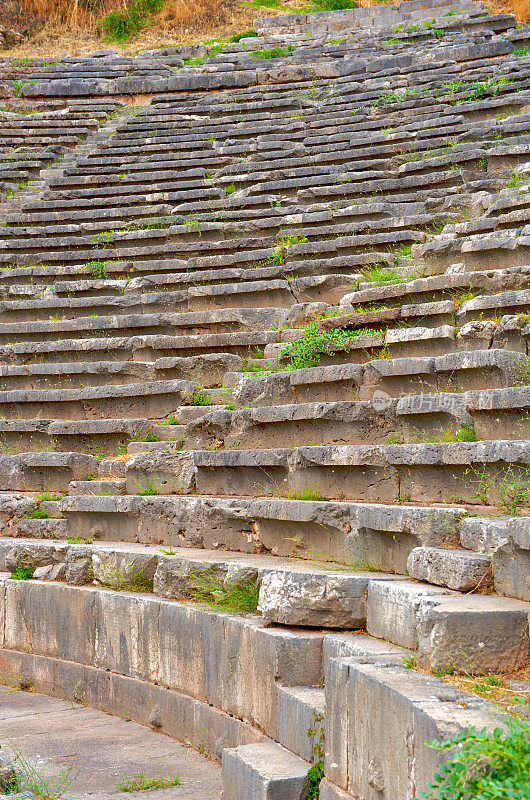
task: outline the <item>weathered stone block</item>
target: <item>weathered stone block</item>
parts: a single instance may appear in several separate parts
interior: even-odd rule
[[[481,586],[485,589],[491,581],[491,560],[486,556],[467,552],[462,550],[426,547],[420,547],[411,551],[407,561],[408,574],[413,578],[460,591],[468,591]]]
[[[369,579],[369,575],[327,574],[308,574],[283,570],[270,572],[264,576],[261,583],[258,607],[265,619],[288,625],[303,625],[317,627],[356,628],[362,625],[366,617],[366,592]]]
[[[225,749],[222,756],[222,771],[223,797],[227,800],[278,800],[283,797],[293,800],[303,800],[307,795],[309,780],[307,775],[309,764],[274,742],[242,746],[231,750]]]
[[[515,518],[508,521],[506,530],[507,540],[499,545],[493,554],[493,569],[495,588],[498,593],[523,600],[530,601],[530,520],[526,518]]]
[[[431,607],[442,596],[451,592],[446,589],[414,583],[408,581],[396,582],[374,582],[369,583],[367,599],[367,632],[371,635],[394,643],[406,648],[416,649],[418,645],[417,630],[418,616],[423,609]]]

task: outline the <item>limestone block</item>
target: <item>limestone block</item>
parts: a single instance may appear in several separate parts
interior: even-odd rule
[[[308,574],[283,570],[270,572],[264,576],[261,583],[258,608],[265,619],[287,625],[303,625],[318,627],[356,628],[363,624],[366,614],[366,603],[365,599],[369,576],[365,575],[341,573],[329,574]]]
[[[465,350],[480,350],[487,349],[491,346],[497,325],[493,320],[483,321],[477,321],[469,322],[463,325],[458,332],[456,339],[458,349]]]
[[[277,729],[277,695],[276,682],[286,685],[313,685],[319,683],[321,672],[322,635],[267,628],[255,619],[216,614],[212,612],[162,601],[160,605],[160,680],[168,685],[179,688],[197,699],[203,700],[259,726],[269,735],[274,737]]]
[[[55,581],[63,581],[66,575],[66,567],[65,563],[59,563],[55,564],[51,564],[46,566],[39,567],[34,571],[33,578],[35,579]]]
[[[479,586],[486,587],[491,580],[491,561],[486,555],[472,554],[462,550],[427,547],[420,547],[412,550],[407,561],[407,568],[409,575],[413,578],[459,591],[468,591]]]
[[[186,493],[195,487],[195,469],[193,457],[193,453],[183,452],[151,451],[153,452],[138,454],[126,463],[127,493],[132,495],[141,493],[149,481],[161,494]]]
[[[417,621],[418,660],[434,669],[450,667],[470,672],[498,672],[515,670],[530,663],[529,617],[530,604],[509,598],[490,595],[468,595],[462,596],[438,597],[431,606],[424,604],[418,608]]]
[[[440,767],[444,755],[428,746],[428,742],[450,738],[469,724],[492,729],[501,723],[501,717],[496,708],[482,699],[470,697],[435,678],[406,670],[393,664],[362,663],[355,659],[333,659],[330,663],[330,685],[335,692],[340,689],[344,697],[343,703],[329,706],[326,717],[326,747],[325,772],[328,780],[355,797],[364,800],[383,798],[390,800],[405,800],[426,791],[434,773]],[[342,738],[328,736],[328,730],[342,730]]]
[[[351,800],[351,796],[325,778],[320,785],[320,789],[319,800]]]
[[[71,546],[67,553],[65,563],[65,579],[67,583],[74,585],[83,585],[91,582],[94,577],[93,573],[92,550],[90,547]]]
[[[157,681],[159,660],[158,635],[159,602],[152,597],[127,593],[115,592],[98,589],[94,592],[95,636],[95,654],[92,664],[118,672],[122,674]],[[77,592],[83,589],[72,589]]]
[[[157,567],[158,557],[151,554],[121,550],[114,551],[101,548],[92,550],[92,573],[95,581],[115,589],[127,588],[138,591],[149,591],[152,587],[154,575]]]
[[[315,687],[285,687],[281,686],[278,690],[279,705],[278,714],[278,741],[285,747],[308,762],[312,763],[318,760],[317,746],[320,740],[320,733],[322,729],[325,710],[325,694],[323,688]]]
[[[353,657],[365,659],[379,659],[383,661],[391,661],[402,662],[403,658],[409,655],[409,651],[397,645],[363,634],[345,634],[331,633],[324,638],[323,651],[324,674],[330,658],[340,658]]]
[[[493,569],[495,589],[501,594],[527,601],[530,601],[530,520],[526,518],[514,518],[509,520],[506,528],[507,540],[496,549],[493,555]]]
[[[199,559],[171,557],[167,558],[160,557],[155,571],[153,592],[160,596],[173,599],[185,599],[190,597],[190,591],[197,590],[204,592],[215,591],[216,583],[224,583],[232,585],[258,579],[258,570],[253,566],[206,558]]]
[[[461,521],[460,528],[460,541],[462,546],[467,549],[480,553],[491,553],[508,540],[508,518],[500,517],[485,518],[483,517],[470,517]]]
[[[243,746],[233,749],[224,749],[222,756],[222,780],[224,800],[278,800],[283,797],[292,800],[303,800],[307,795],[309,780],[307,775],[309,764],[276,743],[262,743]]]
[[[94,603],[98,592],[92,589],[71,587],[64,584],[9,580],[6,584],[5,625],[5,647],[93,665],[95,656],[95,618]]]
[[[417,621],[420,611],[433,605],[441,596],[452,593],[447,589],[419,584],[407,581],[374,581],[369,583],[367,599],[367,632],[371,635],[389,641],[406,648],[416,649],[418,645],[417,630]]]
[[[68,549],[68,545],[59,544],[48,542],[19,542],[6,540],[0,544],[0,562],[7,571],[13,571],[18,564],[22,563],[36,568],[51,565],[65,560]]]

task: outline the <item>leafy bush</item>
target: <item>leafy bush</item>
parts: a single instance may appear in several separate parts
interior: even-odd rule
[[[253,30],[248,30],[242,32],[233,34],[228,40],[229,42],[236,43],[240,41],[241,39],[246,38],[255,37],[259,34]]]
[[[429,784],[430,792],[420,794],[428,800],[528,800],[530,796],[530,720],[511,717],[506,719],[506,730],[497,727],[491,734],[485,729],[477,731],[475,727],[470,727],[444,743],[433,741],[430,746],[441,751],[454,751],[451,759],[434,776],[433,782]]]
[[[32,578],[35,570],[34,566],[19,562],[14,570],[11,574],[11,579],[22,580],[28,580]]]
[[[42,509],[37,506],[29,511],[26,517],[29,519],[47,519],[51,516],[46,510]]]
[[[112,11],[100,20],[100,25],[107,41],[116,41],[121,42],[126,41],[139,32],[149,21],[150,15],[155,14],[161,10],[164,4],[164,0],[133,0],[133,2],[125,8]]]
[[[340,348],[348,352],[350,343],[359,336],[377,333],[370,330],[361,330],[349,331],[342,329],[336,329],[320,332],[318,330],[318,322],[314,322],[306,328],[303,338],[289,343],[282,351],[281,356],[290,358],[287,369],[294,370],[313,366],[317,364],[322,356],[333,353],[336,348]]]
[[[274,59],[284,57],[288,55],[295,49],[291,46],[282,49],[278,46],[274,47],[275,48],[254,51],[251,56],[256,59]]]

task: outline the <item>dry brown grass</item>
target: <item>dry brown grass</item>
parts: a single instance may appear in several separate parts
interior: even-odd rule
[[[436,675],[443,681],[468,694],[474,695],[490,701],[504,710],[513,710],[521,700],[530,708],[530,668],[526,667],[509,673],[492,673],[453,675]],[[415,671],[431,675],[436,674],[431,671],[417,667]]]

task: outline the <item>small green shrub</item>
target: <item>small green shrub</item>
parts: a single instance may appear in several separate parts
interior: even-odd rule
[[[310,738],[318,737],[314,740],[313,749],[313,754],[316,759],[312,767],[308,770],[309,788],[307,800],[317,800],[320,796],[320,784],[324,776],[324,730],[323,726],[324,714],[315,711],[314,716],[314,725],[306,730],[306,735]]]
[[[205,393],[205,392],[201,390],[197,390],[194,395],[189,405],[196,406],[208,406],[212,405],[212,402]]]
[[[157,442],[160,440],[158,435],[154,432],[151,431],[146,434],[144,438],[141,438],[136,441],[151,442]]]
[[[493,504],[499,507],[507,514],[511,516],[516,515],[520,508],[530,506],[530,467],[511,464],[494,472],[489,473],[487,464],[475,465],[471,464],[465,471],[465,475],[471,475],[475,477],[467,479],[468,484],[473,487],[483,505]]]
[[[177,416],[173,414],[170,414],[165,420],[159,423],[159,424],[164,425],[178,425],[180,424],[179,420]]]
[[[528,182],[528,177],[520,173],[513,172],[507,184],[507,188],[517,188],[523,184],[523,183]]]
[[[101,19],[99,24],[107,41],[113,41],[122,42],[126,41],[136,34],[144,27],[148,24],[151,15],[160,11],[164,4],[164,0],[134,0],[128,6],[111,12]]]
[[[291,45],[286,48],[281,48],[277,46],[270,49],[259,50],[252,52],[252,57],[256,59],[274,59],[284,57],[290,54],[294,49]]]
[[[62,500],[65,496],[67,492],[55,493],[45,492],[36,496],[36,500],[37,504],[39,504],[45,501],[58,501]]]
[[[105,279],[109,278],[105,263],[106,262],[90,262],[86,264],[87,269],[88,267],[96,279]]]
[[[15,570],[11,574],[11,579],[22,580],[28,580],[32,578],[35,570],[34,566],[20,562],[16,566]]]
[[[139,487],[138,495],[147,496],[154,495],[158,495],[162,493],[159,488],[153,485],[151,481],[146,481],[143,487]]]
[[[53,774],[47,774],[48,762],[42,766],[34,766],[13,743],[9,741],[9,746],[14,756],[13,763],[16,775],[15,793],[20,792],[27,792],[41,800],[58,800],[69,790],[80,772],[80,768],[74,760],[58,772],[53,769]]]
[[[285,492],[285,496],[289,499],[295,500],[312,501],[329,501],[328,497],[323,496],[319,489],[315,487],[307,487],[301,491],[289,492]]]
[[[241,39],[246,38],[255,37],[258,35],[256,31],[252,30],[248,30],[242,32],[233,34],[232,36],[228,38],[228,42],[235,43],[239,42]]]
[[[28,512],[25,518],[32,519],[47,519],[51,516],[48,512],[43,509],[41,509],[37,506]]]
[[[359,329],[352,331],[340,329],[318,332],[318,322],[314,322],[305,329],[303,338],[289,343],[281,352],[280,358],[288,358],[287,370],[293,370],[300,369],[316,365],[323,356],[331,354],[338,348],[348,352],[350,344],[356,339],[364,335],[377,334],[377,331]]]
[[[434,749],[452,754],[448,763],[442,765],[429,786],[430,792],[422,792],[421,796],[427,800],[527,800],[530,796],[530,720],[506,717],[506,730],[497,727],[491,734],[487,729],[478,730],[472,725],[451,739],[441,743],[435,740],[429,745]]]
[[[427,437],[421,440],[423,441],[432,443],[453,442],[474,442],[478,441],[473,423],[460,424],[462,425],[454,432],[449,428],[439,431],[437,435],[431,437]]]

